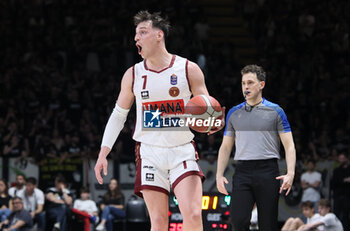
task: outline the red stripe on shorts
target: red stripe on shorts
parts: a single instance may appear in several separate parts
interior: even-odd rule
[[[143,185],[140,187],[140,191],[141,191],[147,189],[145,190],[150,190],[159,192],[163,193],[167,195],[169,195],[169,192],[165,189],[158,186],[147,185]],[[140,192],[141,196],[142,198],[142,193]]]
[[[200,171],[190,171],[183,174],[175,180],[176,181],[172,184],[172,188],[173,192],[178,183],[180,183],[180,181],[189,176],[194,175],[198,175],[203,183],[205,179],[205,178],[204,174],[200,168],[199,167]]]
[[[134,193],[138,196],[142,198],[141,187],[141,164],[140,151],[140,147],[141,143],[140,142],[136,142],[135,147],[135,159],[136,167],[135,182]]]

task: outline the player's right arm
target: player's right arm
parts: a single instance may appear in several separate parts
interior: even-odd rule
[[[235,139],[233,136],[224,136],[223,139],[222,143],[219,150],[218,157],[217,165],[216,182],[217,188],[219,192],[228,195],[228,193],[226,189],[225,184],[228,184],[228,180],[224,177],[224,173],[227,166],[234,143]]]
[[[107,175],[107,167],[108,163],[107,160],[107,156],[110,152],[120,132],[124,126],[126,119],[128,113],[134,101],[134,94],[132,89],[133,83],[133,67],[130,67],[125,73],[122,79],[121,86],[121,90],[118,97],[117,102],[109,119],[106,126],[103,137],[101,147],[95,167],[95,175],[99,183],[102,184],[103,180],[101,175],[101,171],[103,168],[104,175]]]

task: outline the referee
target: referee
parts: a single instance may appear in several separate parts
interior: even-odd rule
[[[241,70],[242,78],[242,91],[246,101],[234,107],[228,112],[226,120],[226,127],[222,143],[219,150],[216,179],[219,192],[228,195],[225,185],[229,182],[224,176],[224,172],[228,162],[234,143],[236,148],[234,159],[237,160],[235,172],[233,179],[233,186],[231,196],[232,203],[231,210],[231,217],[234,231],[244,231],[249,230],[251,213],[254,203],[257,203],[259,231],[277,231],[278,203],[279,195],[283,190],[287,190],[286,195],[289,193],[293,182],[296,158],[295,149],[290,126],[283,109],[276,104],[270,102],[262,97],[262,91],[265,85],[266,74],[261,66],[253,65],[247,65]],[[280,149],[280,139],[285,149],[287,166],[287,174],[280,176],[277,161],[280,157],[279,153]],[[282,180],[281,187],[279,180]]]

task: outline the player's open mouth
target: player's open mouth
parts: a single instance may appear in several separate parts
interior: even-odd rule
[[[138,54],[141,54],[142,48],[139,44],[136,44],[136,45],[138,49]]]

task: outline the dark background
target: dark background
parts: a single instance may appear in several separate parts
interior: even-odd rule
[[[13,0],[0,2],[0,156],[4,157],[3,176],[7,178],[8,170],[5,165],[10,157],[22,164],[32,161],[40,167],[46,157],[57,157],[63,162],[68,158],[96,159],[105,125],[119,93],[121,76],[128,68],[141,60],[135,47],[133,17],[139,10],[159,11],[168,16],[173,27],[166,42],[169,52],[185,57],[199,64],[205,74],[207,87],[212,96],[228,109],[243,101],[240,83],[240,70],[244,65],[253,63],[263,66],[268,73],[264,94],[265,98],[280,105],[285,111],[292,128],[298,160],[304,162],[308,159],[323,160],[336,160],[336,154],[343,152],[349,154],[349,137],[350,125],[349,114],[350,90],[349,40],[350,2],[345,0],[314,1],[272,0],[253,0],[187,1],[165,0],[160,1],[70,0]],[[134,125],[135,114],[131,111],[127,122],[110,156],[116,162],[132,162],[134,158],[133,143],[131,135]],[[221,132],[210,137],[198,133],[196,139],[202,159],[215,154],[223,136]]]
[[[243,101],[240,85],[240,70],[245,64],[255,63],[263,66],[268,73],[264,96],[284,108],[292,127],[299,159],[313,158],[320,159],[333,158],[338,151],[349,151],[349,48],[349,1],[309,1],[305,3],[286,0],[246,1],[114,1],[110,0],[92,1],[54,1],[14,0],[0,2],[0,49],[0,119],[1,155],[12,157],[31,156],[38,161],[48,154],[59,156],[64,154],[96,157],[104,128],[119,91],[121,78],[126,69],[141,60],[134,43],[133,15],[141,9],[148,9],[152,12],[159,11],[168,16],[173,27],[166,43],[169,51],[199,63],[205,73],[207,86],[211,95],[218,99],[228,109]],[[133,127],[134,113],[130,113],[128,121],[115,151],[121,151],[127,160],[132,153],[130,134]],[[4,153],[4,146],[18,143],[11,152]],[[199,147],[206,143],[207,136],[198,136]],[[222,135],[217,133],[216,138],[220,141]]]

